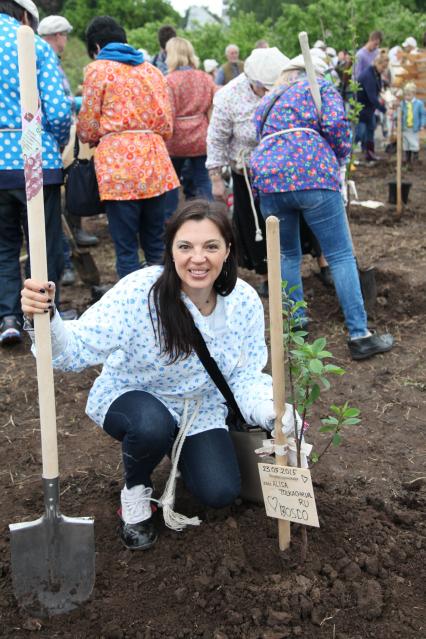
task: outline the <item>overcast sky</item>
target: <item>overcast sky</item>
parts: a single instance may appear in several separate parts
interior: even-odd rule
[[[222,6],[222,0],[196,0],[198,1],[190,0],[171,0],[172,6],[183,16],[185,12],[191,5],[205,6],[211,11],[217,15],[221,16]]]

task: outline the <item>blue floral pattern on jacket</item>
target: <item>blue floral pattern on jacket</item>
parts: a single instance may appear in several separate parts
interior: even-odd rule
[[[276,94],[284,88],[280,87],[264,98],[255,113],[255,122],[259,143],[251,155],[251,168],[254,188],[261,192],[270,193],[317,189],[340,190],[339,166],[344,164],[350,153],[351,143],[351,131],[350,124],[346,117],[343,101],[336,89],[327,81],[320,79],[319,83],[322,102],[321,120],[319,120],[307,79],[302,78],[289,86],[275,102],[262,125],[263,118]],[[313,130],[282,134],[266,139],[268,135],[297,127],[305,127]]]

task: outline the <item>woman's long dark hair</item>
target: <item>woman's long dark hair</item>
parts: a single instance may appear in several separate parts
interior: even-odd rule
[[[174,215],[166,224],[165,233],[164,270],[158,279],[151,288],[148,295],[151,320],[156,336],[159,341],[162,354],[168,355],[169,363],[173,363],[181,359],[187,358],[193,350],[195,339],[193,318],[181,297],[181,281],[176,271],[172,255],[173,242],[176,234],[184,222],[209,220],[215,224],[219,230],[230,252],[219,276],[214,283],[214,288],[218,295],[226,296],[230,294],[235,286],[237,278],[237,268],[236,245],[232,225],[222,205],[216,202],[201,200],[193,200]],[[157,319],[155,323],[152,311],[152,302],[155,309]]]

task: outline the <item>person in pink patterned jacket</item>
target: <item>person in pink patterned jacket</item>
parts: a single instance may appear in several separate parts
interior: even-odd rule
[[[173,116],[173,135],[167,142],[167,147],[177,174],[181,175],[184,164],[190,165],[194,186],[195,196],[210,200],[212,199],[211,183],[205,166],[206,158],[206,144],[209,115],[212,108],[213,98],[217,87],[210,75],[198,69],[199,61],[195,54],[192,44],[184,38],[176,37],[170,39],[166,44],[167,62],[169,72],[166,77]],[[172,215],[178,206],[178,189],[168,193],[167,202],[166,218]]]

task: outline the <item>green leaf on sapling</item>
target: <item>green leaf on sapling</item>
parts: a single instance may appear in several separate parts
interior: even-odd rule
[[[345,374],[345,370],[333,364],[326,364],[324,367],[324,371],[328,373],[339,375],[341,375]]]
[[[340,433],[336,432],[333,437],[332,439],[332,443],[334,446],[338,446],[341,442],[341,437]]]
[[[342,409],[343,408],[335,405],[331,405],[330,408],[331,411],[339,415],[341,414]]]
[[[331,386],[331,385],[328,379],[324,377],[321,377],[320,380],[323,385],[325,390],[329,390]]]
[[[356,408],[347,408],[344,412],[343,414],[345,418],[348,417],[356,417],[360,414],[360,410]]]
[[[323,372],[324,367],[321,361],[317,359],[312,359],[309,363],[309,369],[310,369],[312,373],[319,375]]]
[[[334,432],[335,430],[335,426],[329,425],[324,425],[319,428],[319,432],[322,433]]]
[[[307,405],[311,405],[319,398],[320,394],[320,388],[318,384],[314,384],[309,394],[307,401]]]
[[[313,342],[312,347],[313,351],[316,355],[323,350],[326,344],[326,339],[324,338],[318,338]]]
[[[324,350],[323,350],[318,353],[317,352],[317,357],[321,359],[328,358],[333,358],[333,356],[331,352]]]
[[[304,345],[304,341],[303,337],[300,337],[296,335],[293,335],[292,338],[292,342],[293,342],[298,345],[302,346]]]
[[[328,424],[337,425],[339,424],[339,420],[335,417],[330,416],[326,418],[324,418],[320,421],[324,424]]]
[[[314,463],[318,462],[319,456],[319,454],[315,451],[311,453],[310,457],[310,461],[313,463]]]
[[[345,418],[343,422],[342,421],[342,425],[355,425],[360,423],[361,421],[361,419],[353,417],[349,418]]]

